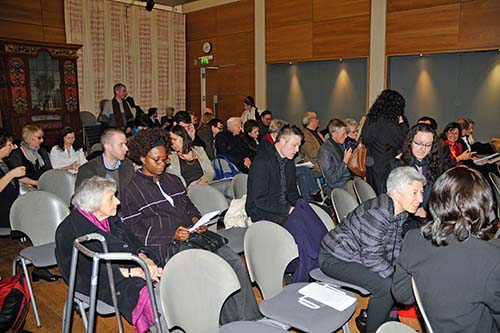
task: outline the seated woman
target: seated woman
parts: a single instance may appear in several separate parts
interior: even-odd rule
[[[116,214],[117,206],[120,202],[114,195],[117,189],[116,182],[112,179],[95,176],[84,181],[77,189],[72,200],[75,208],[56,229],[56,247],[55,251],[58,267],[65,280],[69,281],[72,247],[75,238],[91,233],[97,233],[105,237],[110,252],[126,252],[135,254],[145,260],[151,276],[154,281],[158,281],[162,274],[162,269],[158,266],[160,260],[155,251],[143,245],[121,220]],[[128,263],[112,265],[114,281],[116,290],[119,310],[129,322],[133,324],[137,332],[146,332],[154,323],[153,314],[143,270],[134,263]],[[76,290],[86,295],[90,294],[90,281],[92,269],[92,260],[83,254],[79,254],[76,284]],[[99,272],[98,298],[108,304],[112,304],[112,298],[107,277],[107,270],[105,263],[101,262]],[[102,247],[99,242],[92,241],[83,244],[93,251],[102,252]]]
[[[26,169],[23,165],[10,170],[3,159],[9,156],[13,149],[12,136],[4,129],[0,127],[0,227],[10,228],[10,221],[9,219],[11,206],[18,196],[19,192],[19,184],[17,178],[25,176]]]
[[[69,127],[65,127],[59,134],[57,140],[57,144],[51,149],[50,156],[51,163],[54,169],[60,169],[65,170],[73,174],[77,174],[79,167],[87,162],[84,154],[83,149],[75,139],[75,133],[73,129]]]
[[[19,179],[22,184],[29,190],[37,186],[39,177],[46,171],[52,169],[51,161],[46,149],[40,146],[44,139],[44,133],[41,128],[32,124],[30,124],[23,127],[22,132],[23,141],[21,143],[19,148],[13,151],[9,157],[8,162],[11,168],[22,166],[26,167],[26,173],[25,177]]]
[[[194,146],[190,137],[186,130],[181,125],[174,125],[170,131],[170,145],[174,151],[170,156],[170,164],[167,168],[167,172],[183,177],[186,182],[186,186],[193,184],[206,184],[214,179],[215,172],[211,163],[204,149],[198,146]]]
[[[462,136],[460,124],[453,122],[448,124],[447,124],[442,133],[441,137],[443,141],[447,144],[450,150],[450,157],[455,160],[457,165],[461,165],[463,160],[471,160],[476,153],[469,150],[464,150],[459,140]]]
[[[259,126],[256,120],[250,119],[244,123],[243,128],[243,135],[242,133],[243,142],[247,151],[247,154],[252,161],[257,153],[257,149],[259,142],[258,140],[259,136]]]
[[[343,120],[345,121],[344,122],[347,126],[347,136],[344,142],[344,149],[351,149],[354,151],[355,148],[357,143],[359,130],[359,125],[357,121],[355,119],[351,118],[347,118]]]
[[[383,193],[371,200],[364,202],[339,223],[336,227],[325,236],[322,242],[319,257],[319,264],[322,271],[334,278],[360,286],[371,292],[366,318],[362,315],[356,319],[356,324],[361,331],[374,332],[381,324],[385,322],[394,304],[391,292],[392,277],[394,270],[393,265],[401,250],[402,238],[402,226],[408,217],[408,213],[415,213],[422,201],[423,191],[426,182],[425,177],[412,167],[398,167],[391,172],[387,180],[387,194]]]
[[[122,201],[122,220],[143,243],[155,249],[161,260],[162,265],[179,250],[176,246],[190,238],[189,228],[198,221],[200,214],[188,197],[185,189],[179,177],[164,171],[169,159],[168,150],[168,133],[158,127],[140,132],[129,140],[129,157],[135,162],[142,166],[121,195]],[[222,309],[220,320],[222,324],[239,320],[256,320],[260,315],[249,278],[239,256],[227,246],[222,246],[215,252],[230,264],[236,273],[242,288],[228,299]],[[207,227],[201,227],[196,232],[201,233],[206,231]]]
[[[434,331],[451,333],[458,332],[498,332],[500,327],[500,241],[497,239],[489,241],[485,238],[485,233],[491,226],[488,218],[493,208],[493,198],[489,184],[478,171],[465,167],[456,167],[445,172],[435,183],[430,196],[429,204],[432,220],[420,230],[411,230],[405,237],[402,251],[396,262],[396,269],[393,279],[392,291],[396,301],[406,304],[411,304],[415,302],[412,291],[411,277],[413,277],[419,290],[424,308]]]

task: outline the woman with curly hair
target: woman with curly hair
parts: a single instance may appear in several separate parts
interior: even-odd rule
[[[404,140],[408,131],[408,126],[403,118],[405,105],[405,99],[397,91],[386,89],[379,95],[367,114],[367,118],[362,130],[361,138],[367,148],[366,165],[366,175],[367,181],[373,188],[377,194],[383,193],[385,188],[384,180],[387,176],[390,170],[389,164],[399,152],[403,145]]]
[[[141,131],[130,139],[128,146],[130,159],[142,166],[127,186],[121,197],[122,211],[122,220],[140,240],[145,245],[156,250],[161,260],[161,267],[173,255],[184,248],[175,247],[190,238],[189,228],[198,221],[200,214],[187,195],[186,189],[178,176],[165,172],[165,168],[169,162],[168,141],[169,133],[159,127]],[[254,320],[261,317],[248,275],[238,255],[225,244],[215,252],[231,265],[238,277],[241,287],[239,291],[226,301],[221,312],[220,322],[223,324],[239,320]],[[207,227],[200,227],[195,232],[202,233],[206,232]]]
[[[173,151],[170,157],[171,164],[167,167],[167,172],[174,174],[178,176],[182,176],[188,186],[192,184],[206,184],[215,177],[215,172],[211,163],[204,149],[198,146],[194,146],[192,140],[186,130],[181,125],[176,125],[171,128],[169,133],[170,137],[170,145]]]
[[[393,277],[392,292],[396,301],[405,304],[414,304],[414,299],[411,284],[411,277],[415,280],[425,309],[434,332],[498,332],[500,325],[500,241],[496,239],[488,241],[485,237],[485,233],[491,226],[489,218],[493,208],[493,198],[490,186],[478,171],[465,167],[457,167],[449,170],[436,180],[431,192],[429,204],[432,220],[421,229],[409,231],[403,242],[402,251],[396,262],[396,269]]]

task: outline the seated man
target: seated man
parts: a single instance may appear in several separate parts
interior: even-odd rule
[[[245,144],[241,136],[242,124],[240,117],[232,117],[227,120],[227,128],[215,136],[215,146],[217,155],[223,155],[229,159],[240,171],[247,173],[251,163]]]
[[[271,122],[273,118],[271,111],[267,110],[264,110],[261,114],[261,115],[260,119],[256,122],[258,122],[259,130],[259,143],[264,138],[269,131],[269,127]]]
[[[253,221],[266,220],[272,221],[283,225],[287,221],[289,212],[292,210],[296,202],[300,197],[297,189],[295,173],[294,156],[298,151],[302,140],[302,132],[295,126],[284,125],[280,130],[276,138],[276,142],[273,148],[260,152],[255,158],[249,171],[247,200],[245,207],[246,211]]]
[[[335,188],[340,188],[347,191],[347,182],[352,179],[352,175],[347,167],[347,163],[352,155],[352,148],[345,150],[342,147],[347,135],[347,125],[342,121],[338,119],[333,119],[329,124],[329,137],[325,144],[319,149],[318,156],[318,163],[322,170],[326,181],[328,193],[329,193]]]
[[[204,142],[206,146],[205,151],[212,162],[215,158],[215,137],[218,133],[222,131],[224,127],[223,123],[220,119],[214,118],[209,121],[207,125],[203,127],[199,133],[199,138]]]
[[[173,122],[173,126],[178,125],[182,126],[187,132],[191,138],[194,146],[202,147],[206,150],[206,145],[204,141],[196,134],[196,128],[192,121],[192,117],[188,112],[184,111],[179,111],[174,115]]]
[[[303,143],[301,147],[301,151],[304,156],[304,162],[312,162],[314,166],[313,169],[317,176],[321,176],[317,160],[318,156],[318,152],[320,148],[324,143],[325,139],[322,134],[318,131],[319,125],[319,120],[315,112],[306,112],[302,120],[302,123],[305,129]]]
[[[133,164],[126,156],[128,149],[126,136],[121,130],[110,128],[104,131],[101,136],[101,141],[104,151],[101,156],[96,157],[80,167],[78,170],[78,175],[76,181],[76,187],[80,186],[84,180],[96,175],[102,177],[111,177],[117,184],[117,191],[116,195],[120,200],[120,195],[135,173]]]
[[[408,213],[415,213],[423,200],[423,189],[426,182],[425,177],[412,167],[398,167],[391,172],[387,180],[387,194],[383,193],[377,197],[361,204],[326,235],[322,242],[319,257],[319,264],[322,271],[331,277],[360,286],[371,292],[370,300],[367,311],[367,318],[362,315],[355,320],[360,331],[375,332],[380,325],[385,322],[393,306],[394,302],[391,293],[391,285],[395,262],[401,250],[402,238],[402,226],[408,217]]]
[[[488,155],[493,154],[496,152],[493,146],[489,143],[483,143],[475,141],[472,137],[473,132],[475,124],[471,119],[459,118],[455,121],[461,126],[462,137],[460,141],[464,150],[474,151],[482,155]]]

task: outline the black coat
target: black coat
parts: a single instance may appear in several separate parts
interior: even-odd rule
[[[283,204],[279,202],[280,192],[280,168],[276,150],[274,148],[259,152],[252,163],[249,173],[247,189],[247,199],[245,207],[246,211],[253,221],[268,220],[282,224],[286,222],[289,210],[291,206],[295,206],[296,201],[300,198],[297,188],[295,173],[295,166],[293,160],[287,160],[285,168],[287,194],[286,196],[287,204]]]
[[[38,180],[43,173],[48,170],[52,169],[52,167],[49,155],[47,151],[44,147],[40,147],[38,151],[43,160],[44,164],[43,166],[35,165],[28,160],[25,156],[20,148],[16,149],[10,154],[7,162],[11,169],[20,166],[26,166],[26,177],[27,177],[33,180]]]
[[[240,135],[234,135],[226,129],[216,135],[215,139],[215,143],[216,151],[217,155],[224,155],[241,171],[247,174],[248,170],[244,164],[244,158],[249,157],[246,147],[246,145]]]
[[[143,245],[139,240],[118,217],[109,217],[110,233],[106,233],[96,226],[75,209],[64,220],[58,227],[56,231],[56,248],[55,252],[59,270],[65,280],[69,282],[69,278],[73,240],[78,237],[91,233],[99,233],[105,237],[109,252],[124,252],[136,254],[143,252],[158,265],[159,259],[154,251]],[[120,267],[135,267],[134,263],[127,262],[122,264],[113,264],[112,267],[119,309],[128,321],[132,323],[132,312],[137,304],[140,290],[146,285],[145,280],[137,277],[131,278],[124,277],[119,270]],[[76,290],[86,295],[90,294],[90,281],[92,269],[92,260],[80,253],[78,261],[78,267],[76,283]],[[111,305],[112,301],[105,263],[101,263],[99,269],[98,298]],[[103,252],[101,245],[96,240],[83,244],[93,251]]]
[[[19,184],[17,179],[14,179],[13,182],[9,182],[5,188],[0,192],[0,227],[6,227],[10,228],[10,213],[11,207],[13,203],[17,198],[19,193]],[[5,174],[0,168],[0,178],[4,178]]]

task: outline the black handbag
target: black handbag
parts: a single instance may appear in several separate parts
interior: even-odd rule
[[[179,243],[189,248],[200,249],[209,250],[207,251],[215,252],[220,248],[228,243],[228,239],[214,232],[208,230],[202,233],[193,233],[188,240],[184,241],[174,241],[174,243]]]

